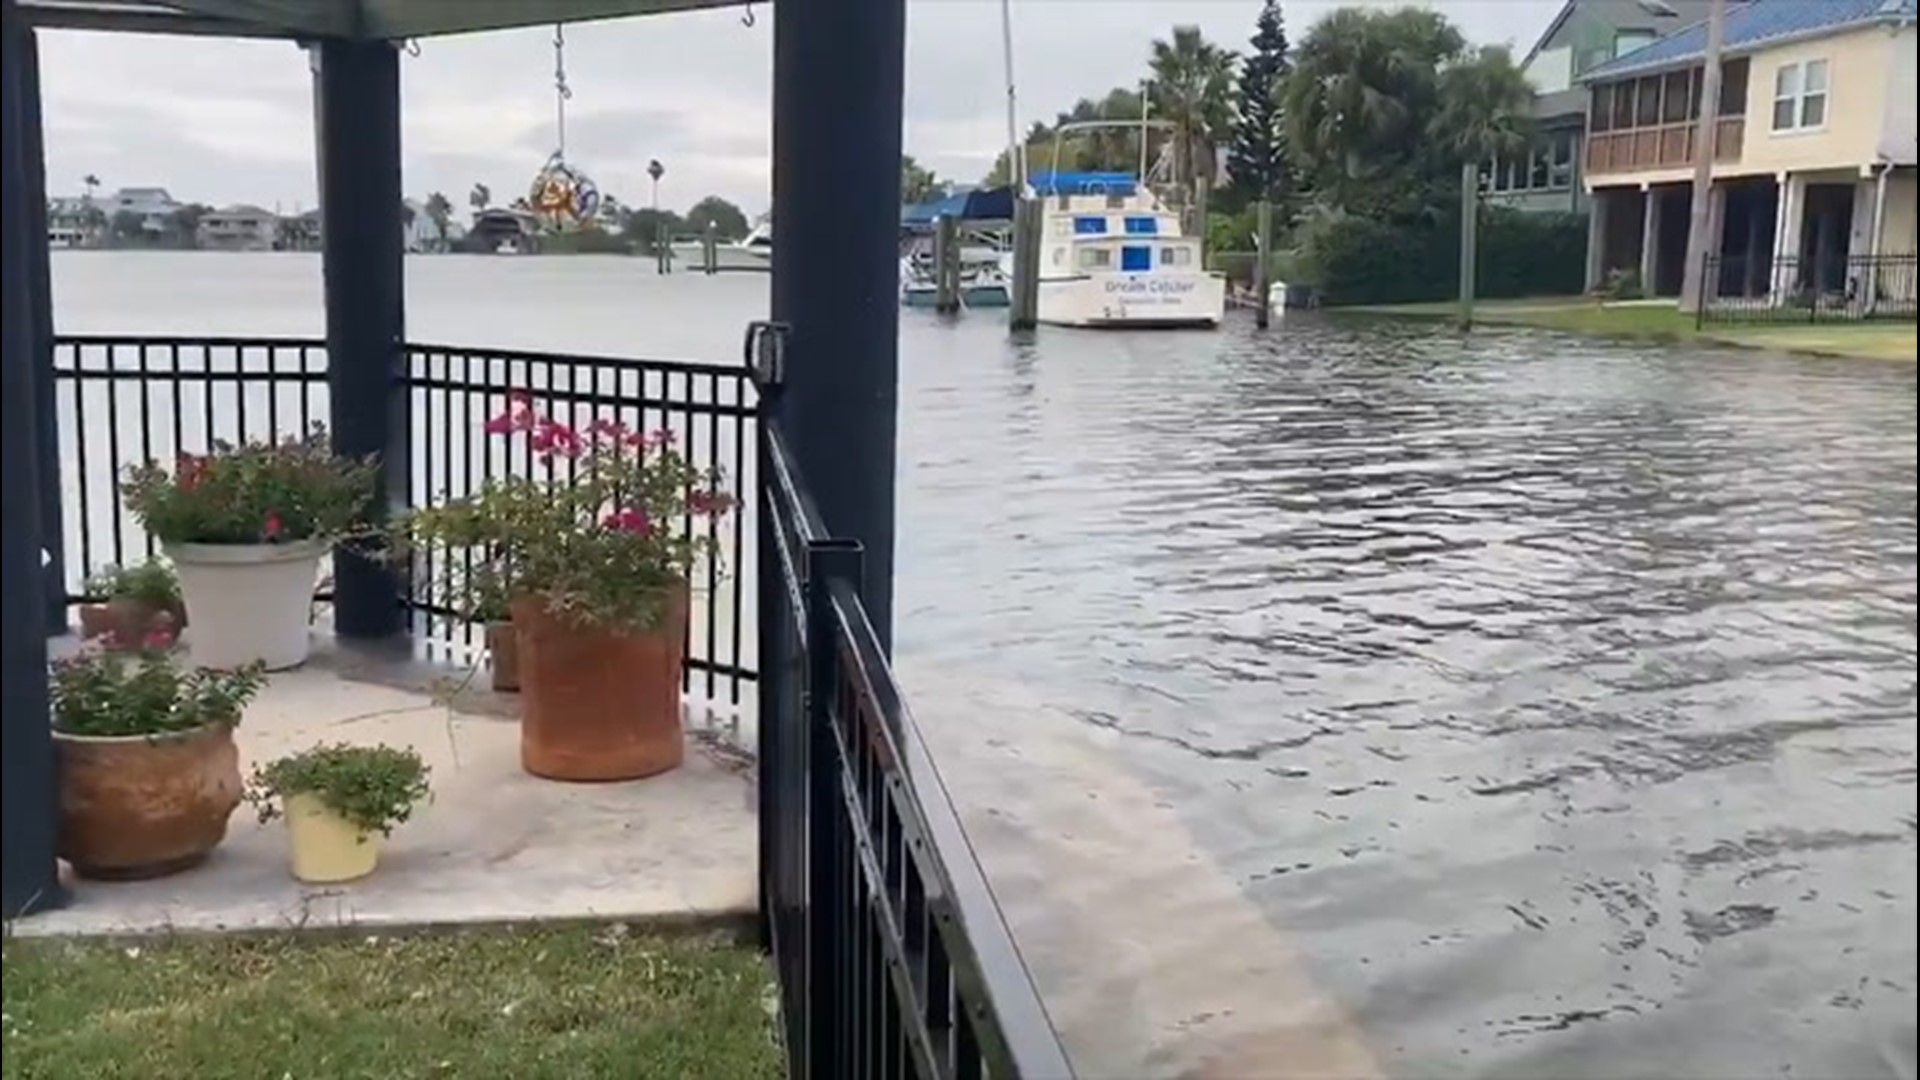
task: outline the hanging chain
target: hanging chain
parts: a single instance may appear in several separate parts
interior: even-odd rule
[[[753,0],[745,0],[744,9],[741,20],[743,27],[752,28],[756,25],[756,18],[752,6]]]
[[[556,156],[564,157],[566,142],[566,102],[573,96],[567,81],[564,52],[565,44],[563,25],[555,23],[554,34],[556,106],[556,127],[557,143]]]

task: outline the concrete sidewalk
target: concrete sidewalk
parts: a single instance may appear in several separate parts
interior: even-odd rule
[[[756,826],[749,761],[696,729],[683,768],[661,777],[627,783],[582,785],[539,780],[520,771],[513,698],[469,691],[455,695],[453,707],[427,689],[423,665],[324,652],[302,669],[274,676],[247,713],[237,735],[245,774],[259,761],[324,742],[384,743],[415,748],[431,763],[434,799],[391,837],[376,873],[360,882],[324,887],[305,887],[290,876],[283,823],[261,826],[246,803],[233,814],[227,840],[204,865],[168,878],[136,883],[78,882],[69,907],[13,923],[9,932],[23,935],[112,934],[354,927],[386,927],[606,918],[646,925],[744,925],[755,913]]]

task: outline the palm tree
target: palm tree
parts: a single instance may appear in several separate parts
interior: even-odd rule
[[[429,220],[433,222],[437,233],[436,245],[444,250],[448,243],[449,225],[453,209],[450,201],[444,193],[436,191],[431,193],[424,204],[424,208]]]
[[[492,201],[490,188],[485,183],[475,183],[469,195],[469,203],[473,210],[476,217],[491,205]]]
[[[1522,70],[1513,63],[1510,51],[1505,46],[1484,46],[1464,60],[1440,71],[1439,104],[1429,127],[1430,137],[1458,163],[1490,161],[1499,156],[1511,157],[1525,151],[1532,136],[1531,110],[1533,91]]]
[[[1315,185],[1345,209],[1369,192],[1404,192],[1407,186],[1392,174],[1416,166],[1440,102],[1439,70],[1458,62],[1466,48],[1464,37],[1441,15],[1422,9],[1407,8],[1388,11],[1351,7],[1334,10],[1315,24],[1294,52],[1294,68],[1284,85],[1282,108],[1296,160],[1313,168]]]
[[[1155,40],[1152,45],[1150,65],[1153,80],[1150,89],[1155,114],[1171,122],[1179,129],[1174,158],[1180,177],[1193,182],[1197,204],[1204,208],[1205,192],[1218,173],[1218,147],[1231,137],[1237,54],[1206,41],[1198,26],[1175,26],[1171,41]]]
[[[657,211],[659,207],[659,201],[658,197],[659,183],[666,171],[664,165],[657,159],[651,159],[647,167],[647,173],[652,183],[650,208]]]

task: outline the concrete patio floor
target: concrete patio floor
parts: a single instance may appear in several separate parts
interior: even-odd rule
[[[201,866],[167,878],[135,883],[77,882],[69,907],[17,922],[9,931],[24,935],[149,933],[356,927],[383,928],[574,919],[615,919],[646,925],[745,926],[755,911],[756,828],[750,762],[703,724],[692,725],[685,766],[661,777],[617,784],[565,784],[533,778],[519,769],[517,709],[510,696],[432,687],[450,673],[414,662],[356,656],[325,648],[305,668],[275,676],[249,709],[237,734],[243,774],[256,762],[324,742],[384,743],[418,749],[432,767],[433,799],[391,837],[376,873],[356,883],[307,887],[290,877],[283,823],[261,825],[245,803],[233,815],[225,843]]]

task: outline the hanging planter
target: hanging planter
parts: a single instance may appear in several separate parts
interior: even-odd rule
[[[279,816],[287,820],[291,871],[298,880],[313,884],[339,883],[363,878],[376,870],[384,841],[394,828],[409,819],[417,805],[430,797],[429,769],[415,751],[383,746],[332,745],[315,747],[256,768],[248,793],[264,824]]]
[[[678,452],[672,432],[637,433],[606,417],[580,430],[553,421],[538,410],[528,395],[516,393],[506,411],[485,425],[492,436],[526,440],[531,454],[554,464],[551,480],[512,476],[490,480],[471,496],[416,511],[401,525],[404,543],[444,549],[437,566],[487,566],[481,577],[507,582],[522,702],[521,757],[524,770],[541,777],[572,781],[630,780],[658,774],[679,766],[684,756],[680,695],[689,612],[688,576],[695,566],[719,557],[712,521],[733,506],[716,472],[696,469]]]
[[[233,732],[243,709],[265,682],[259,664],[235,672],[183,666],[164,631],[156,631],[138,652],[115,652],[93,645],[53,665],[50,686],[59,787],[59,853],[81,876],[112,879],[148,878],[172,873],[201,862],[225,837],[229,817],[241,799],[242,787]]]
[[[196,662],[206,667],[235,668],[257,662],[274,671],[298,666],[309,656],[312,597],[321,560],[333,544],[353,533],[374,493],[375,464],[333,456],[327,449],[325,431],[316,427],[306,438],[276,443],[216,444],[209,455],[180,454],[171,473],[154,462],[130,470],[122,488],[127,507],[158,540],[176,569],[186,612],[192,619],[191,649]]]

